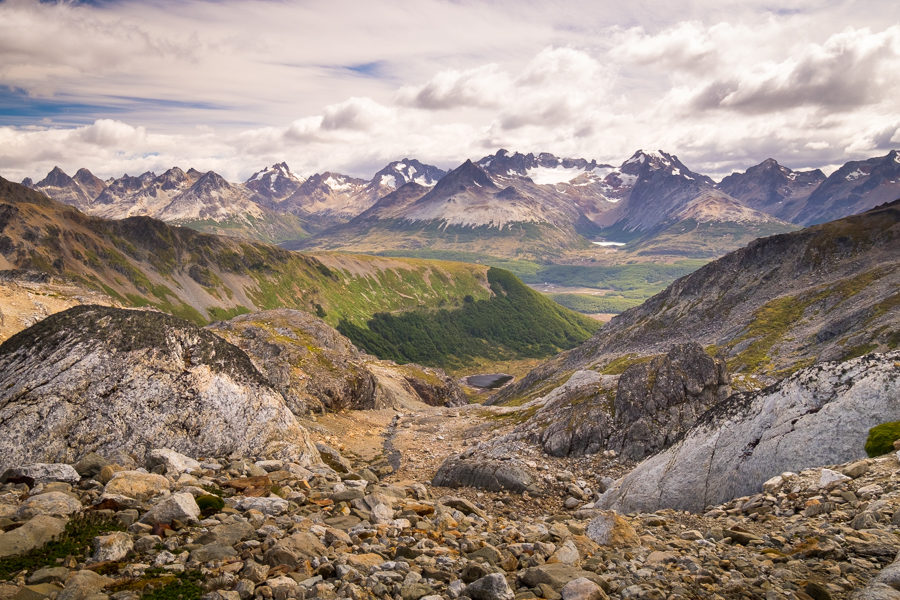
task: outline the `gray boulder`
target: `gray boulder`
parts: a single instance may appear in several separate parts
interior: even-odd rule
[[[433,478],[432,485],[444,487],[473,487],[490,491],[496,491],[507,490],[515,492],[528,492],[539,493],[539,488],[524,463],[516,459],[508,460],[494,460],[478,458],[463,458],[459,456],[454,456],[445,460]]]
[[[11,480],[31,480],[35,483],[64,482],[72,484],[76,484],[80,481],[81,477],[72,465],[61,463],[36,463],[23,466],[12,467],[6,470],[0,478],[0,482],[5,482]]]
[[[282,398],[257,371],[244,352],[211,333],[175,317],[151,311],[124,310],[97,306],[79,306],[49,317],[0,344],[0,468],[34,461],[72,462],[92,451],[109,457],[122,450],[143,461],[153,448],[166,447],[190,456],[226,456],[234,454],[280,458],[306,465],[317,462],[318,454]]]
[[[770,387],[755,393],[736,394],[710,411],[672,447],[644,461],[603,495],[597,506],[622,512],[651,512],[665,508],[695,511],[741,496],[759,492],[766,480],[783,472],[852,461],[865,456],[864,445],[870,428],[883,422],[900,420],[900,371],[896,366],[900,350],[884,354],[874,354],[843,362],[831,362],[804,369]]]
[[[502,574],[498,573],[492,573],[476,580],[469,584],[464,590],[464,595],[475,600],[514,600],[515,594]]]

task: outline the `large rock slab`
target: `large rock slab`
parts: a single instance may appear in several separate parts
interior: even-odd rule
[[[143,462],[152,448],[166,447],[191,457],[240,455],[279,458],[305,465],[317,462],[317,453],[281,396],[255,368],[245,353],[217,336],[180,319],[161,313],[82,305],[51,316],[0,344],[0,471],[9,466],[38,461],[73,462],[90,451],[109,456],[121,451]]]
[[[709,412],[675,445],[643,462],[606,492],[597,503],[600,508],[612,508],[621,512],[654,511],[664,508],[701,511],[706,507],[760,491],[764,482],[783,472],[851,461],[865,456],[864,445],[870,428],[883,422],[900,420],[900,351],[874,354],[844,362],[831,362],[804,369],[770,387],[755,393],[736,394]]]
[[[525,465],[517,459],[507,460],[496,460],[477,458],[464,458],[460,456],[453,456],[444,461],[432,481],[432,485],[444,487],[472,487],[492,491],[508,490],[515,492],[521,492],[528,491],[538,493],[539,489],[534,479]]]

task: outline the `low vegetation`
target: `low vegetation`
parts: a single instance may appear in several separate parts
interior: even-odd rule
[[[867,440],[865,444],[865,451],[869,457],[876,457],[881,456],[890,452],[894,449],[893,445],[894,441],[900,439],[900,421],[894,421],[881,424],[870,429]]]
[[[23,571],[32,572],[42,567],[57,566],[57,561],[68,557],[83,558],[87,553],[94,537],[114,531],[121,531],[125,529],[119,521],[96,513],[83,513],[73,517],[66,525],[64,532],[57,538],[41,547],[21,555],[8,556],[0,558],[0,580],[10,580],[15,575]]]

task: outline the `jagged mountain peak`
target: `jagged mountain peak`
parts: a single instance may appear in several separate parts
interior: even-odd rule
[[[393,161],[375,174],[371,182],[372,186],[379,186],[393,190],[397,189],[406,183],[414,181],[420,185],[430,187],[436,184],[441,178],[445,176],[446,172],[432,165],[423,164],[416,159],[404,158],[400,160]]]
[[[205,190],[228,189],[234,187],[219,174],[213,171],[209,171],[200,177],[192,187],[198,190]]]
[[[286,178],[290,180],[301,181],[302,179],[293,173],[286,162],[280,162],[256,172],[245,181],[246,185],[257,181],[266,181],[271,184],[280,177]]]
[[[518,152],[511,153],[505,149],[501,149],[494,154],[486,156],[478,160],[476,164],[492,176],[504,178],[511,177],[518,177],[529,178],[535,183],[543,185],[552,185],[571,182],[587,173],[593,173],[597,168],[610,167],[606,165],[598,165],[597,160],[581,158],[559,157],[550,152],[531,153],[525,154]]]
[[[34,188],[34,184],[33,180],[29,177],[25,177],[22,181],[21,184],[22,186],[30,188]]]
[[[78,169],[73,177],[77,181],[81,182],[86,181],[100,180],[88,169],[83,167]]]
[[[435,185],[433,192],[434,194],[447,193],[453,193],[462,189],[467,189],[471,187],[477,187],[496,188],[496,186],[491,178],[485,171],[470,160],[466,160],[463,164],[450,172]]]
[[[49,172],[45,178],[37,183],[37,187],[47,187],[51,186],[56,187],[64,187],[73,183],[73,179],[58,166],[54,166],[54,168]]]

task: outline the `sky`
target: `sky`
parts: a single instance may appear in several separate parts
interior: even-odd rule
[[[265,166],[284,161],[299,175],[330,171],[368,177],[392,160],[408,157],[446,168],[505,149],[591,159],[618,165],[638,149],[675,153],[690,169],[719,178],[772,157],[790,168],[832,170],[847,161],[882,155],[900,146],[900,5],[896,0],[845,1],[777,0],[600,1],[464,0],[355,1],[219,0],[113,0],[75,1],[0,0],[0,177],[41,179],[56,164],[70,174],[84,166],[102,178],[180,167],[214,171],[239,182]]]

